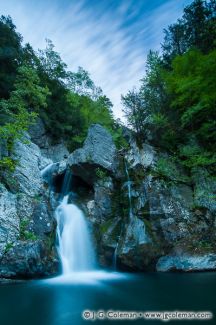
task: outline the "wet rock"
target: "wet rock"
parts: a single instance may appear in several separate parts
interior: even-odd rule
[[[135,216],[133,216],[129,222],[125,226],[125,228],[121,234],[119,241],[119,244],[117,248],[117,264],[120,269],[124,269],[134,271],[145,271],[154,269],[154,262],[158,256],[158,251],[156,246],[149,235],[146,229],[144,222]]]
[[[42,241],[36,241],[34,242],[16,242],[8,251],[4,256],[1,261],[0,273],[0,277],[7,278],[36,278],[44,276],[48,276],[52,274],[56,274],[58,265],[57,260],[53,257],[47,255],[48,253],[47,249],[45,245]]]
[[[33,233],[41,237],[45,237],[43,236],[49,234],[55,230],[55,227],[56,223],[52,213],[51,212],[48,208],[48,205],[46,201],[43,200],[38,202],[37,203],[34,208],[34,210],[32,216],[32,225],[29,231],[33,231]]]
[[[161,272],[174,271],[182,271],[186,272],[199,271],[205,271],[216,270],[216,254],[208,254],[201,256],[197,255],[193,256],[188,255],[174,256],[164,256],[159,259],[156,266],[157,271]]]

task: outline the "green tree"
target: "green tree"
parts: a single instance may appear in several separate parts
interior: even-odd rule
[[[88,72],[81,67],[78,67],[78,71],[76,72],[70,72],[70,70],[67,74],[67,85],[70,90],[75,93],[77,93],[80,95],[82,95],[90,97],[94,100],[97,100],[101,95],[102,97],[102,92],[101,88],[95,86],[94,82],[92,81]]]
[[[46,39],[47,45],[45,49],[46,50],[39,50],[39,55],[40,63],[44,73],[51,79],[62,81],[67,77],[67,74],[66,70],[67,66],[62,60],[59,54],[59,53],[54,50],[55,47],[50,39]]]
[[[179,56],[175,58],[172,64],[172,72],[169,72],[167,76],[167,83],[169,91],[173,96],[171,105],[179,114],[179,123],[184,130],[194,133],[202,143],[208,145],[208,142],[214,140],[216,135],[216,89],[216,80],[215,76],[216,66],[216,52],[215,50],[206,55],[198,51],[192,50],[183,56]]]
[[[216,47],[216,1],[214,0],[207,1],[199,0],[195,0],[189,5],[185,7],[183,15],[181,19],[178,19],[177,23],[170,25],[166,31],[165,29],[165,37],[162,46],[164,63],[169,67],[172,61],[176,55],[182,55],[192,48],[198,49],[204,53],[207,53],[212,50]]]
[[[147,116],[145,108],[145,104],[143,99],[141,93],[135,90],[133,90],[128,92],[125,96],[122,96],[123,110],[124,114],[127,119],[128,125],[134,129],[138,136],[142,136],[144,126],[144,122]]]
[[[22,50],[21,43],[22,39],[21,35],[16,32],[16,28],[12,21],[10,16],[6,17],[1,15],[0,20],[0,98],[8,98],[11,90],[13,89],[18,67],[21,60],[22,54]]]
[[[21,139],[23,135],[23,132],[28,130],[29,126],[33,123],[35,118],[37,115],[36,111],[41,107],[46,107],[46,98],[49,93],[47,88],[41,87],[39,78],[35,70],[26,66],[22,66],[18,68],[18,72],[17,77],[14,84],[15,89],[11,93],[9,99],[2,99],[0,102],[0,111],[2,119],[1,118],[0,133],[0,137],[6,144],[9,153],[12,151],[14,142],[17,139]]]

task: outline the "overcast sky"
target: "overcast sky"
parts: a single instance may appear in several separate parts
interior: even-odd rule
[[[96,85],[101,87],[106,95],[110,98],[114,105],[114,113],[117,118],[122,116],[120,100],[121,94],[125,94],[129,89],[139,85],[139,80],[144,76],[146,55],[150,49],[159,50],[163,37],[163,29],[182,15],[183,7],[193,1],[189,0],[76,0],[0,0],[0,14],[11,16],[18,30],[24,36],[24,42],[28,42],[36,49],[45,47],[45,38],[51,39],[55,45],[62,58],[67,64],[70,70],[75,71],[79,65],[89,72]]]

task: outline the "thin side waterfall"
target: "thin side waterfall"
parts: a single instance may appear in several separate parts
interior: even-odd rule
[[[61,196],[63,196],[63,197],[70,192],[70,189],[72,185],[72,174],[70,170],[68,169],[66,169],[61,190]]]
[[[145,224],[146,223],[141,222],[141,221],[137,216],[133,214],[132,206],[131,193],[131,183],[128,170],[126,160],[125,163],[125,169],[127,177],[127,185],[128,191],[129,209],[129,216],[130,222],[133,226],[133,229],[136,234],[137,232],[137,239],[140,235],[140,229],[143,228],[145,240],[145,242],[148,241],[146,233]],[[117,250],[117,247],[116,248]]]
[[[68,203],[69,195],[72,179],[72,175],[70,171],[66,171],[63,183],[62,190],[62,200],[60,204],[57,208],[55,213],[57,222],[57,248],[59,256],[61,261],[62,267],[62,271],[63,275],[67,275],[74,272],[78,272],[89,271],[94,270],[95,266],[95,260],[94,251],[85,217],[82,211],[74,204]]]
[[[129,209],[129,216],[130,220],[133,220],[133,212],[132,207],[131,190],[131,183],[128,170],[126,160],[125,163],[125,170],[127,178],[127,185],[128,193]],[[117,253],[119,244],[119,240],[121,236],[122,235],[120,235],[117,241],[117,243],[113,256],[113,268],[116,269],[117,267]]]
[[[41,174],[42,178],[46,181],[49,186],[50,190],[52,187],[52,179],[53,169],[55,168],[56,164],[57,163],[52,163],[48,165],[42,170],[41,169]]]
[[[115,271],[117,268],[117,252],[119,244],[119,237],[117,243],[113,256],[113,267]]]
[[[125,168],[127,179],[128,196],[129,206],[129,218],[132,219],[133,217],[132,205],[131,194],[131,183],[128,170],[126,160],[125,163]]]

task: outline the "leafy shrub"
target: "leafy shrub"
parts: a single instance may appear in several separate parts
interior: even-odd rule
[[[8,170],[10,172],[14,172],[15,169],[17,164],[17,161],[10,157],[3,157],[0,161],[0,170],[5,171],[3,170]]]
[[[20,221],[20,240],[30,240],[34,241],[37,240],[37,236],[32,232],[28,230],[27,229],[27,228],[29,224],[29,220],[25,219],[24,219]]]

